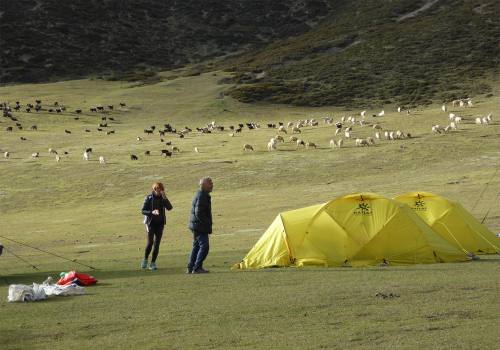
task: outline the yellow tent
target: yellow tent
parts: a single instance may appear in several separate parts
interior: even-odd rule
[[[309,265],[326,266],[363,266],[383,263],[392,264],[407,264],[464,261],[468,260],[466,254],[439,236],[407,206],[399,202],[371,193],[364,193],[345,196],[323,204],[290,211],[279,214],[267,230],[243,260],[233,267],[243,269],[282,266],[305,266]]]
[[[435,231],[448,241],[458,247],[467,252],[475,254],[487,254],[500,252],[500,239],[479,222],[466,210],[458,203],[428,192],[410,192],[397,197],[394,199],[408,205]]]

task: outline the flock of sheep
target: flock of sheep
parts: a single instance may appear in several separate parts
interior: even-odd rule
[[[379,121],[385,114],[385,109],[367,119],[367,113],[364,109],[357,116],[343,116],[336,120],[329,116],[322,118],[324,125],[333,127],[333,137],[329,142],[329,147],[333,149],[342,147],[349,142],[358,147],[375,145],[379,140],[398,140],[412,138],[412,134],[401,130],[386,130]],[[273,123],[267,123],[267,129],[275,129],[275,134],[267,143],[267,150],[270,152],[278,150],[286,141],[297,148],[315,149],[320,146],[316,143],[301,137],[303,129],[319,127],[320,122],[314,118],[301,120]],[[166,157],[172,157],[174,153],[181,153],[180,146],[173,145],[173,141],[164,139],[168,135],[182,139],[195,131],[187,126],[179,130],[168,124],[164,124],[163,129],[152,125],[144,129],[145,137],[137,136],[136,141],[140,142],[156,133],[160,136],[160,144],[169,146],[160,150],[159,155]],[[195,129],[200,134],[209,134],[230,131],[229,136],[233,137],[244,130],[245,126],[249,130],[261,130],[261,125],[257,123],[242,123],[226,127],[213,122]],[[93,113],[102,113],[97,130],[108,135],[114,134],[116,130],[110,130],[108,123],[116,121],[113,117],[107,115],[113,111],[114,107],[110,104],[106,108],[102,106],[90,107],[89,111]],[[431,127],[432,133],[444,133],[458,129],[465,117],[449,112],[449,124],[445,126],[436,124]],[[67,109],[56,101],[50,108],[42,108],[42,100],[36,100],[35,105],[30,103],[26,104],[25,112],[29,114],[32,110],[36,112],[45,111],[49,113],[64,113]],[[19,101],[13,108],[7,103],[0,104],[4,116],[14,122],[17,129],[22,130],[23,126],[14,114],[20,112],[22,107]],[[451,101],[451,106],[464,108],[473,107],[472,98]],[[354,128],[369,128],[373,130],[373,135],[363,138],[354,136]],[[486,125],[492,123],[493,117],[491,113],[484,117],[475,117],[475,124]],[[48,154],[54,157],[57,162],[61,161],[61,155],[54,148],[48,148]],[[84,149],[82,159],[88,162],[92,156],[92,147]],[[254,151],[257,147],[246,142],[243,146],[243,151]],[[83,109],[75,109],[73,118],[78,121]],[[398,113],[405,113],[410,116],[411,111],[402,107],[397,107]],[[99,164],[106,164],[105,156],[98,156]],[[130,160],[134,161],[139,159],[138,155],[130,153]],[[40,156],[40,152],[32,152],[31,157],[35,159]],[[10,151],[4,150],[4,158],[10,158]],[[8,126],[5,130],[12,133],[15,126]],[[447,105],[443,104],[441,108],[444,113],[448,111]],[[37,125],[31,125],[30,130],[34,131],[38,130]],[[194,153],[200,153],[200,147],[194,147]],[[152,151],[146,150],[143,155],[150,156]],[[126,107],[126,103],[120,102],[120,108]],[[70,130],[65,129],[65,134],[71,134]],[[21,141],[26,141],[25,137],[20,137]],[[88,128],[84,132],[91,132]],[[65,156],[69,152],[64,152]]]

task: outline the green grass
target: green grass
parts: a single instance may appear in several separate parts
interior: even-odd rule
[[[377,119],[386,129],[410,131],[415,138],[397,142],[380,141],[375,147],[357,148],[349,141],[342,150],[327,149],[333,127],[305,128],[301,138],[320,144],[319,150],[296,150],[292,145],[280,145],[278,152],[268,153],[264,147],[274,132],[265,128],[228,137],[228,132],[206,135],[191,134],[184,140],[168,137],[183,151],[169,160],[159,157],[159,136],[144,136],[141,131],[150,124],[198,127],[213,120],[225,125],[248,121],[266,123],[334,114],[335,119],[360,112],[331,107],[311,108],[264,104],[243,104],[230,98],[216,99],[226,86],[215,83],[226,75],[220,72],[178,78],[183,72],[166,72],[164,82],[142,86],[121,82],[87,80],[0,87],[0,100],[29,102],[38,97],[48,103],[56,100],[70,107],[64,115],[16,113],[24,127],[37,123],[39,131],[4,131],[12,122],[0,117],[0,149],[11,151],[11,159],[0,159],[0,234],[98,267],[93,273],[101,282],[82,297],[55,298],[31,304],[10,304],[6,302],[8,284],[40,282],[48,276],[72,269],[89,272],[77,265],[0,239],[6,247],[40,267],[36,272],[8,253],[0,258],[0,343],[2,349],[116,348],[173,349],[200,348],[234,349],[337,348],[436,348],[445,349],[494,348],[498,343],[498,255],[467,263],[382,268],[278,269],[245,272],[229,270],[254,244],[278,212],[322,202],[349,192],[372,191],[391,196],[411,190],[427,190],[459,201],[480,220],[491,209],[485,223],[493,232],[500,232],[500,210],[497,206],[500,177],[491,178],[500,160],[500,124],[475,126],[472,118],[492,112],[495,118],[499,113],[499,84],[493,84],[493,98],[477,97],[474,108],[455,111],[466,118],[458,131],[443,135],[431,135],[431,124],[446,124],[447,118],[436,104],[415,110],[412,116],[397,114],[393,105],[385,105],[386,117]],[[206,175],[214,177],[213,207],[215,224],[207,266],[213,273],[203,276],[188,276],[183,273],[192,239],[186,228],[190,204],[199,177]],[[163,180],[175,209],[170,214],[155,274],[138,270],[146,237],[139,209],[152,181]],[[95,132],[100,116],[85,113],[77,122],[70,111],[100,103],[117,105],[121,101],[127,102],[127,109],[113,111],[115,136]],[[58,164],[47,154],[48,147],[70,152]],[[88,163],[80,158],[85,147],[94,147],[94,158]],[[354,136],[372,135],[372,128],[354,126]],[[383,299],[374,296],[378,292],[399,294],[399,298]],[[242,144],[251,143],[257,151],[244,154]],[[96,160],[102,154],[109,162],[103,167]],[[42,153],[39,160],[29,159],[34,150]],[[139,156],[137,163],[129,160],[131,152]],[[150,150],[154,154],[146,159],[142,151]],[[476,205],[487,182],[487,191]],[[135,141],[139,134],[145,141]],[[195,145],[202,151],[194,154]]]

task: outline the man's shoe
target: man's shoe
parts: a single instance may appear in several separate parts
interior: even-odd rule
[[[192,274],[202,274],[209,273],[209,271],[202,268],[198,268],[198,269],[192,271]]]
[[[149,268],[150,270],[155,271],[157,270],[157,266],[155,262],[151,262]]]
[[[143,259],[140,266],[142,270],[143,269],[146,269],[147,267],[148,261],[145,259]]]

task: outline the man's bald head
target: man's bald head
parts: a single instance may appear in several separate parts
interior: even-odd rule
[[[206,192],[212,192],[213,188],[213,182],[211,178],[207,176],[200,179],[199,184],[201,189]]]

